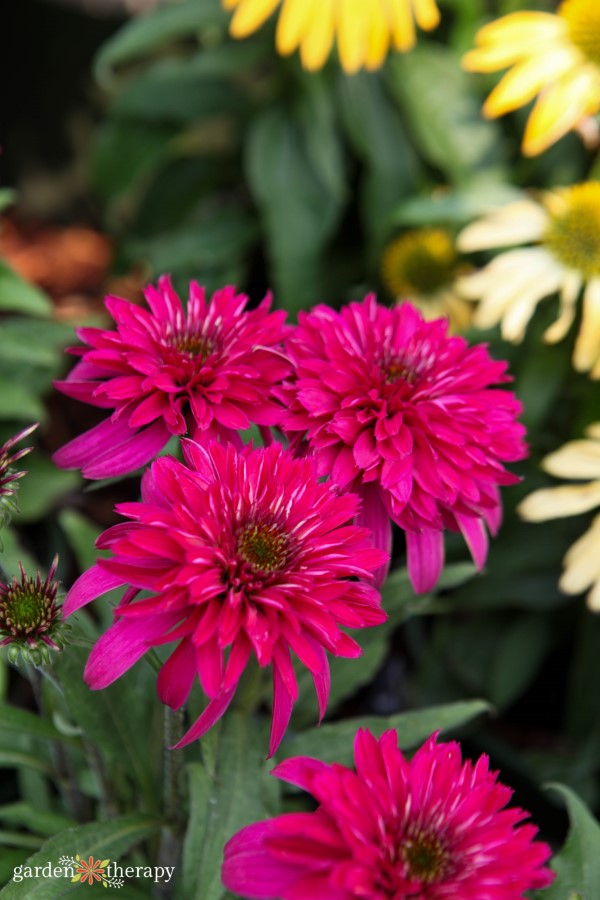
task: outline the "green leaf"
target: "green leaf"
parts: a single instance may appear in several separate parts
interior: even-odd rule
[[[400,226],[411,227],[431,226],[438,223],[461,225],[477,217],[485,215],[498,208],[522,198],[524,193],[509,185],[485,179],[466,186],[458,190],[436,190],[435,194],[412,197],[397,206],[390,218],[391,222]]]
[[[52,314],[52,304],[48,297],[36,287],[21,278],[4,262],[0,259],[0,310],[23,313],[45,317]],[[0,192],[0,209],[2,198]]]
[[[459,58],[451,49],[432,43],[427,45],[421,44],[409,54],[397,54],[391,57],[387,70],[390,88],[401,103],[410,122],[412,132],[422,154],[431,163],[437,166],[451,181],[464,182],[472,179],[475,172],[484,168],[498,168],[502,162],[500,129],[497,123],[482,120],[480,102],[473,94],[470,76],[461,70]]]
[[[101,690],[92,691],[83,680],[83,671],[88,653],[81,648],[70,645],[67,651],[63,652],[55,664],[72,718],[85,732],[87,736],[104,754],[111,766],[124,768],[134,780],[149,810],[154,810],[160,801],[155,788],[152,752],[157,729],[161,727],[157,720],[160,709],[155,692],[155,676],[147,666],[141,665],[119,678],[118,683]]]
[[[381,76],[377,74],[358,73],[350,77],[340,73],[337,86],[340,112],[345,130],[356,152],[365,165],[360,191],[362,213],[366,226],[367,236],[376,248],[389,229],[388,216],[398,203],[413,193],[422,175],[421,167],[395,103],[386,90]]]
[[[77,824],[61,814],[36,808],[31,804],[23,802],[17,802],[0,806],[0,821],[10,824],[23,826],[36,834],[47,836],[51,836],[69,827],[73,827]]]
[[[206,67],[195,65],[193,60],[163,60],[141,75],[124,90],[116,100],[111,109],[112,114],[155,122],[162,121],[185,123],[230,114],[239,115],[247,108],[247,102],[240,90],[223,78],[207,74]]]
[[[0,375],[0,418],[7,418],[24,421],[40,421],[45,419],[46,413],[43,405],[33,392],[12,379]],[[0,344],[4,343],[0,336]]]
[[[101,532],[101,528],[94,523],[88,518],[75,510],[66,509],[57,514],[60,525],[67,536],[70,547],[74,554],[80,571],[84,571],[94,565],[100,553],[95,548],[95,542]]]
[[[534,679],[555,637],[553,622],[546,613],[541,615],[534,614],[518,616],[504,629],[491,663],[489,675],[489,695],[492,703],[502,710],[520,697]]]
[[[562,794],[567,804],[571,825],[567,840],[561,851],[553,858],[551,866],[557,874],[555,882],[540,895],[545,900],[564,900],[574,892],[586,900],[600,897],[600,826],[581,799],[565,785],[551,784],[547,787]]]
[[[0,708],[0,729],[4,730],[13,731],[33,737],[49,740],[57,740],[73,744],[73,739],[67,737],[57,730],[51,722],[29,711],[16,707],[2,704]]]
[[[28,474],[20,483],[18,497],[20,521],[29,522],[38,520],[49,514],[59,500],[80,486],[82,482],[81,476],[76,471],[65,471],[58,469],[49,457],[37,453],[28,457],[26,466]]]
[[[282,107],[275,107],[261,114],[252,123],[246,145],[246,164],[249,184],[260,211],[267,238],[272,278],[280,304],[293,313],[313,302],[320,292],[322,260],[326,245],[338,222],[344,205],[344,197],[341,182],[334,183],[331,178],[331,156],[338,153],[336,132],[324,114],[320,122],[321,164],[315,166],[314,124],[307,120],[303,109],[294,113]]]
[[[60,856],[74,857],[77,853],[82,859],[91,856],[95,859],[110,859],[118,862],[118,858],[141,841],[156,833],[160,826],[160,822],[139,816],[132,816],[112,820],[108,822],[79,825],[64,831],[44,843],[39,851],[28,858],[25,864],[31,867],[47,865],[49,861],[57,866]],[[41,878],[29,878],[17,883],[12,881],[0,892],[0,896],[8,900],[54,900],[69,888],[71,884],[69,878],[51,876]]]
[[[174,126],[162,123],[140,122],[125,120],[109,120],[101,128],[95,143],[92,161],[92,179],[95,187],[104,198],[112,199],[127,194],[136,189],[141,181],[149,176],[169,154],[171,142],[177,132]]]
[[[13,189],[5,188],[0,188],[0,211],[14,204],[16,197],[16,193]]]
[[[103,45],[95,60],[95,75],[99,82],[108,85],[112,82],[113,72],[116,66],[138,59],[149,54],[175,40],[194,34],[207,27],[226,23],[227,17],[217,0],[187,0],[187,2],[174,2],[158,8],[147,15],[133,18],[111,39]]]
[[[266,732],[255,720],[235,714],[228,714],[220,725],[215,750],[216,767],[213,771],[202,765],[194,763],[189,766],[190,792],[190,818],[184,844],[182,896],[187,900],[219,900],[225,893],[220,878],[224,844],[233,834],[246,825],[265,817],[268,813],[267,799],[274,786],[267,772],[272,767],[265,762]],[[215,738],[211,733],[209,741]]]
[[[18,751],[14,751],[0,750],[0,768],[25,768],[32,769],[52,779],[55,775],[54,767],[46,761],[29,753]]]
[[[446,731],[457,727],[490,710],[490,706],[485,700],[467,700],[386,717],[371,716],[345,720],[339,723],[323,725],[319,728],[300,733],[284,741],[279,756],[286,758],[292,756],[312,756],[327,762],[339,762],[346,765],[352,765],[354,737],[358,728],[367,728],[378,737],[386,730],[394,729],[398,732],[399,746],[403,749],[409,749],[421,743],[437,730]]]

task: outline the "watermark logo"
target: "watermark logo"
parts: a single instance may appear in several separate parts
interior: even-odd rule
[[[20,884],[24,879],[37,878],[68,878],[74,883],[90,885],[100,884],[105,888],[122,888],[126,879],[133,878],[152,879],[155,884],[171,882],[176,867],[148,866],[122,866],[109,859],[96,859],[91,855],[83,859],[78,853],[73,856],[62,855],[57,862],[47,861],[44,865],[32,866],[23,865],[15,867],[13,871],[13,881]]]
[[[116,864],[112,864],[110,859],[100,860],[96,860],[91,856],[86,860],[81,858],[77,853],[74,858],[70,857],[64,856],[59,859],[59,865],[65,868],[71,868],[75,871],[70,880],[75,883],[79,882],[83,884],[87,883],[91,885],[95,882],[100,882],[105,887],[120,888],[124,885],[124,880],[111,873],[111,867],[114,869],[119,868]]]

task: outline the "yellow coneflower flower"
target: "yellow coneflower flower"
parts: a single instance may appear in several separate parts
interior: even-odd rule
[[[384,250],[381,261],[381,276],[384,286],[396,300],[408,299],[419,308],[425,319],[430,320],[442,317],[449,318],[450,330],[455,333],[463,331],[469,326],[472,316],[472,306],[458,295],[453,285],[459,270],[459,261],[451,234],[441,228],[424,228],[407,232],[392,240]]]
[[[573,363],[576,370],[590,373],[592,378],[600,378],[600,182],[587,182],[544,194],[539,203],[530,198],[514,202],[470,225],[459,234],[456,244],[461,251],[468,252],[527,243],[536,245],[509,250],[501,254],[480,271],[459,279],[456,287],[462,295],[472,300],[480,300],[473,319],[475,327],[488,328],[500,323],[503,338],[516,343],[523,339],[527,325],[541,299],[560,291],[559,317],[545,332],[544,339],[549,343],[558,342],[566,336],[575,318],[578,298],[583,287],[583,315],[573,354]]]
[[[436,27],[440,17],[435,0],[221,0],[225,9],[235,10],[229,30],[234,37],[243,38],[254,32],[281,6],[276,35],[277,50],[282,55],[290,54],[299,48],[303,66],[310,71],[320,69],[325,64],[336,38],[341,65],[350,74],[364,67],[369,70],[378,69],[383,63],[390,47],[404,52],[415,44],[415,21],[421,29],[430,30]]]
[[[532,156],[541,153],[565,134],[579,125],[600,109],[600,3],[596,0],[563,0],[556,14],[526,11],[513,13],[484,26],[476,36],[477,47],[464,56],[463,67],[470,71],[488,73],[512,67],[489,96],[483,108],[484,115],[495,118],[526,104],[538,96],[527,123],[523,144],[524,155]]]
[[[577,485],[567,485],[535,491],[524,500],[519,507],[520,514],[525,520],[537,522],[584,513],[600,506],[600,423],[595,423],[586,430],[588,438],[570,442],[543,460],[543,468],[551,474],[570,479],[594,479]],[[587,596],[588,609],[600,613],[600,556],[597,551],[600,544],[600,515],[596,515],[589,528],[576,543],[571,546],[564,559],[564,572],[558,586],[567,594],[578,594],[591,588]]]

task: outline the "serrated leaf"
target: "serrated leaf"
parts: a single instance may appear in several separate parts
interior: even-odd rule
[[[574,892],[586,900],[594,900],[600,896],[600,826],[581,799],[572,790],[561,784],[549,784],[547,788],[561,793],[567,804],[571,825],[567,840],[563,848],[552,860],[551,867],[558,875],[553,884],[539,895],[546,900],[564,900]]]
[[[94,859],[105,856],[116,860],[136,844],[157,832],[160,827],[160,822],[140,816],[132,816],[113,820],[109,822],[80,825],[62,832],[44,843],[39,851],[27,859],[25,864],[31,867],[47,865],[49,861],[58,864],[58,859],[63,856],[87,858],[91,855]],[[52,876],[41,878],[28,878],[16,884],[13,880],[0,892],[0,896],[8,900],[54,900],[66,890],[71,883],[70,878]]]
[[[490,710],[490,706],[485,700],[469,700],[417,710],[388,717],[371,716],[349,719],[333,724],[326,724],[317,729],[313,729],[284,740],[278,757],[283,758],[294,756],[311,756],[327,762],[339,762],[346,765],[352,765],[354,737],[359,728],[367,728],[378,737],[386,730],[394,729],[398,732],[399,746],[403,749],[410,749],[423,742],[435,731],[446,731],[457,727]]]

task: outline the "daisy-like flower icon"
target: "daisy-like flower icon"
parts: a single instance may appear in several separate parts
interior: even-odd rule
[[[515,420],[522,408],[513,394],[496,386],[508,380],[506,363],[492,360],[484,346],[470,347],[463,337],[447,337],[447,320],[426,321],[409,302],[388,309],[369,296],[361,303],[352,303],[337,312],[323,305],[299,316],[299,325],[286,344],[296,372],[294,380],[284,386],[289,408],[282,425],[298,454],[307,446],[315,455],[320,476],[328,475],[340,489],[358,491],[364,501],[359,521],[371,529],[377,546],[390,550],[392,518],[406,533],[409,578],[417,592],[431,590],[438,580],[444,560],[443,529],[462,532],[479,569],[484,565],[487,553],[487,528],[494,534],[501,523],[501,505],[498,487],[519,481],[502,465],[525,457],[524,428]]]
[[[54,579],[58,563],[58,556],[56,556],[43,582],[38,571],[34,579],[27,574],[20,563],[20,578],[15,577],[8,583],[0,582],[0,646],[9,646],[9,660],[14,663],[21,657],[37,665],[49,661],[49,650],[60,651],[66,639],[65,627],[62,623],[61,607],[57,602],[58,583]]]
[[[527,104],[537,96],[537,100],[527,122],[522,148],[525,155],[532,156],[541,153],[569,131],[584,126],[600,108],[600,7],[597,0],[563,0],[556,14],[528,11],[516,12],[489,23],[478,32],[476,39],[477,47],[464,56],[463,65],[469,71],[486,73],[512,67],[489,96],[482,109],[487,117],[496,117]]]
[[[18,480],[26,475],[26,471],[15,471],[14,467],[16,463],[31,451],[33,447],[27,447],[15,450],[16,445],[26,438],[38,427],[38,422],[19,432],[7,440],[0,448],[0,526],[18,510],[16,499]]]
[[[472,316],[472,307],[456,290],[454,284],[461,268],[453,237],[447,230],[440,228],[423,228],[405,232],[391,240],[384,249],[381,261],[381,276],[383,284],[389,293],[397,300],[409,300],[421,313],[426,320],[448,317],[451,332],[460,333],[469,326]]]
[[[547,887],[555,876],[544,864],[550,856],[550,847],[534,839],[538,829],[533,824],[521,824],[529,815],[521,809],[507,806],[513,791],[497,781],[497,772],[491,772],[485,754],[474,764],[463,760],[459,743],[437,743],[435,734],[408,761],[398,747],[396,731],[386,731],[379,741],[367,730],[359,730],[354,743],[355,769],[338,764],[329,765],[312,758],[291,758],[278,765],[271,774],[308,792],[318,805],[314,812],[291,813],[247,826],[231,838],[226,847],[221,879],[228,890],[246,898],[292,900],[402,900],[523,900],[525,891]]]
[[[585,513],[600,507],[600,423],[595,423],[587,428],[585,439],[571,441],[544,459],[542,465],[544,470],[555,476],[582,482],[537,490],[524,499],[518,509],[522,517],[529,521],[538,522]],[[579,594],[591,588],[587,596],[587,606],[593,612],[600,612],[600,559],[598,555],[598,547],[600,539],[600,513],[593,520],[587,531],[569,549],[564,559],[564,572],[558,585],[567,594]]]
[[[325,65],[336,39],[341,65],[346,72],[353,73],[360,69],[375,70],[383,64],[390,48],[407,52],[415,43],[415,21],[420,28],[427,31],[434,29],[441,19],[435,0],[370,0],[364,3],[351,0],[221,0],[225,9],[234,10],[230,31],[234,37],[243,38],[259,29],[277,8],[281,7],[276,34],[276,44],[279,55],[289,55],[299,48],[302,65],[308,70],[318,70]]]
[[[583,290],[583,314],[573,354],[573,365],[578,372],[589,372],[592,378],[600,378],[600,182],[586,182],[543,194],[539,200],[525,199],[510,204],[467,226],[458,237],[458,247],[465,252],[510,247],[481,270],[458,280],[457,288],[467,298],[479,301],[473,320],[476,327],[487,328],[500,324],[503,337],[511,342],[520,342],[540,301],[559,291],[559,317],[545,332],[544,339],[549,343],[559,342],[566,336],[576,317],[578,299]],[[525,247],[514,247],[518,244],[531,244]]]
[[[117,324],[116,330],[80,328],[76,333],[91,349],[73,347],[72,352],[82,357],[65,381],[55,383],[64,394],[98,407],[114,410],[109,418],[64,446],[54,454],[54,461],[60,468],[81,468],[86,477],[97,479],[126,474],[149,462],[166,444],[172,436],[188,434],[197,440],[220,439],[237,440],[237,431],[247,429],[252,423],[266,427],[277,424],[282,411],[273,397],[273,388],[290,369],[280,349],[285,332],[285,312],[269,312],[271,300],[268,296],[255,310],[245,311],[248,298],[228,286],[216,292],[208,303],[203,289],[192,281],[186,312],[166,275],[158,280],[158,287],[149,286],[144,290],[149,310],[117,297],[106,297],[105,305]]]
[[[104,879],[106,868],[110,861],[109,859],[103,860],[95,860],[91,855],[88,860],[80,859],[77,855],[76,859],[79,864],[75,870],[75,874],[71,880],[83,884],[87,883],[91,885],[95,882],[102,882],[106,888],[108,882]]]
[[[360,655],[360,646],[339,627],[362,628],[385,621],[378,591],[371,585],[373,571],[385,561],[385,554],[372,547],[368,530],[351,524],[360,504],[356,495],[342,494],[319,482],[312,459],[297,459],[275,442],[267,448],[239,450],[214,442],[207,448],[184,440],[185,465],[166,456],[155,461],[142,480],[142,502],[120,504],[116,509],[131,520],[106,531],[97,546],[112,549],[112,558],[101,559],[76,582],[64,602],[67,615],[109,589],[129,585],[115,613],[116,620],[93,649],[83,677],[93,689],[104,688],[122,675],[151,647],[176,642],[176,648],[162,668],[157,682],[160,700],[176,709],[184,705],[197,675],[210,703],[177,746],[182,746],[203,735],[227,710],[249,657],[253,654],[261,667],[272,666],[274,702],[270,749],[272,756],[283,737],[298,692],[290,651],[311,671],[322,718],[330,695],[328,654],[352,658]],[[153,593],[148,599],[133,600],[143,588]]]

